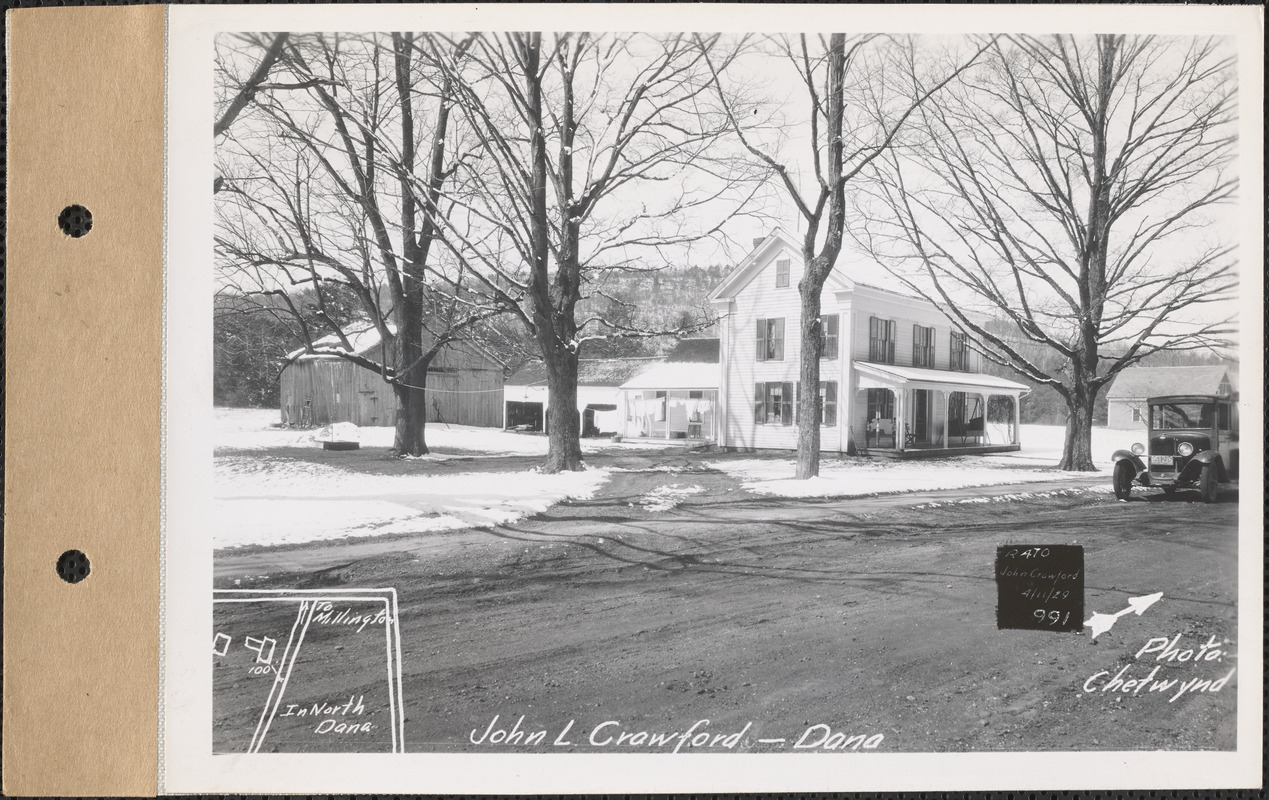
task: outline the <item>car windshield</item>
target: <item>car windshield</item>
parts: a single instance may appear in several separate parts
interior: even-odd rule
[[[1151,407],[1152,418],[1151,422],[1152,428],[1157,430],[1178,429],[1201,429],[1213,427],[1215,403],[1193,402],[1179,402],[1155,405]]]

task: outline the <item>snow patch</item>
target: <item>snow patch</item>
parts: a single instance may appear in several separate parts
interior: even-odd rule
[[[680,484],[670,484],[656,488],[635,502],[628,504],[633,507],[637,505],[647,511],[655,513],[668,511],[678,506],[687,496],[702,493],[705,489],[698,485],[685,486]]]
[[[820,476],[804,480],[794,480],[795,464],[793,459],[758,459],[712,462],[710,466],[741,479],[742,487],[751,492],[786,497],[844,497],[956,489],[972,487],[1048,481],[1087,476],[1087,473],[1058,472],[1051,469],[1022,469],[989,462],[981,456],[915,461],[888,461],[860,458],[821,462]]]
[[[590,498],[608,478],[608,471],[600,469],[554,474],[534,472],[388,476],[362,474],[330,465],[312,464],[279,457],[218,457],[215,483],[216,547],[292,544],[352,537],[421,533],[510,523],[544,511],[562,500]]]

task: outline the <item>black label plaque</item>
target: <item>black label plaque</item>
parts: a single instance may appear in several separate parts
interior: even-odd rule
[[[997,548],[995,571],[998,592],[997,629],[1019,629],[1064,632],[1077,632],[1083,629],[1084,603],[1084,580],[1083,547],[1076,545],[1006,545]]]

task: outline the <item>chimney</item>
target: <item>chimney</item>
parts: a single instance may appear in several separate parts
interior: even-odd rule
[[[752,246],[756,248],[759,245],[765,240],[766,236],[762,236],[753,238]]]

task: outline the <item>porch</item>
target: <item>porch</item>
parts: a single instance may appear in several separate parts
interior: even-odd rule
[[[1016,451],[1020,449],[1019,430],[1019,399],[1030,390],[1025,385],[990,375],[868,363],[857,363],[858,380],[851,431],[857,450],[864,454],[902,458],[915,458]]]

